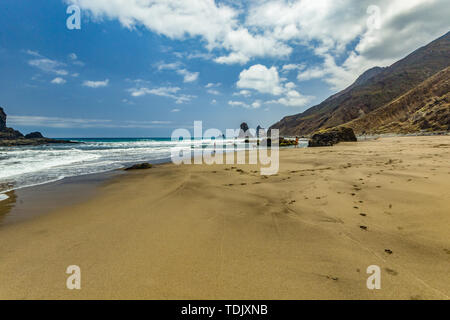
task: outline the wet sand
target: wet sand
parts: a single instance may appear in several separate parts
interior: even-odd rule
[[[120,176],[97,188],[95,196],[76,204],[68,205],[45,214],[0,227],[0,298],[5,299],[342,299],[450,299],[450,136],[430,137],[396,137],[356,143],[345,143],[329,148],[280,150],[280,172],[274,176],[260,176],[258,166],[242,165],[193,165],[187,166],[159,165],[149,170],[132,172]],[[81,269],[81,290],[67,290],[65,269],[70,265],[78,265]],[[381,290],[368,290],[366,268],[377,264],[381,269]]]

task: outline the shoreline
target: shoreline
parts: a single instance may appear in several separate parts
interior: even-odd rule
[[[280,149],[280,172],[274,176],[260,176],[257,165],[185,165],[161,164],[151,169],[120,174],[95,185],[90,196],[35,216],[0,227],[0,283],[0,299],[289,299],[450,299],[450,282],[447,277],[450,251],[450,193],[450,171],[447,164],[450,159],[450,136],[433,137],[399,137],[340,144],[329,148]],[[72,291],[65,288],[67,265],[80,265],[82,276],[82,291]],[[365,288],[368,265],[379,265],[382,270],[382,290],[371,291]]]

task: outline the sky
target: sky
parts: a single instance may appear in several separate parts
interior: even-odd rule
[[[237,128],[245,120],[253,129],[258,125],[267,128],[285,116],[300,113],[353,83],[361,73],[375,66],[387,66],[449,31],[450,3],[446,0],[266,0],[250,1],[221,0],[1,0],[0,5],[0,104],[8,115],[8,125],[24,132],[40,131],[51,137],[168,137],[177,128],[192,129],[194,121],[203,121],[203,127],[220,129]]]

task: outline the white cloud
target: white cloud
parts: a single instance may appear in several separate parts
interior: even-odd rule
[[[15,126],[23,126],[59,128],[152,128],[164,126],[173,123],[170,121],[153,120],[149,121],[139,121],[129,120],[117,121],[102,119],[86,119],[72,118],[56,117],[34,116],[17,116],[13,115],[8,117],[10,123]]]
[[[279,95],[283,93],[283,88],[281,87],[280,80],[277,69],[274,67],[268,68],[262,65],[258,64],[242,71],[239,76],[239,80],[237,83],[237,88],[248,89],[252,89],[257,91],[261,93],[266,93],[275,95]]]
[[[158,71],[169,70],[175,70],[177,74],[183,76],[183,80],[185,83],[189,83],[194,82],[198,79],[199,75],[199,72],[191,72],[186,69],[182,67],[184,65],[180,62],[178,62],[168,63],[161,62],[156,65]]]
[[[272,100],[265,103],[272,104],[270,103],[279,104],[289,107],[303,107],[307,105],[312,99],[312,97],[304,96],[297,91],[295,90],[290,90],[286,92],[285,96],[277,100]]]
[[[238,92],[233,93],[233,96],[237,96],[241,95],[247,97],[251,96],[251,91],[247,90],[241,90]]]
[[[128,89],[128,93],[129,91],[132,97],[139,97],[147,95],[153,95],[171,98],[174,99],[177,104],[181,104],[190,101],[197,96],[182,94],[177,94],[181,89],[178,87],[162,87],[150,89],[145,87],[134,88]]]
[[[182,64],[180,63],[182,62],[178,62],[168,63],[161,62],[156,65],[158,70],[160,71],[165,70],[176,70],[180,68]]]
[[[66,82],[66,80],[60,77],[58,77],[54,78],[51,82],[53,84],[59,84],[57,85],[65,84]]]
[[[264,94],[270,94],[276,96],[283,96],[277,100],[268,101],[267,103],[276,103],[291,107],[304,107],[311,99],[311,97],[307,97],[295,90],[296,84],[292,82],[285,82],[286,78],[280,78],[277,69],[274,67],[268,68],[262,65],[255,65],[247,69],[242,71],[239,77],[239,81],[237,83],[237,87],[240,88],[252,89]],[[246,95],[249,93],[244,90],[238,94]]]
[[[66,76],[68,73],[68,71],[62,68],[66,65],[63,63],[40,56],[38,57],[40,58],[27,61],[29,65],[37,68],[44,72],[58,75],[62,76]],[[36,57],[34,51],[33,53],[29,53]]]
[[[262,30],[266,34],[280,41],[295,41],[309,48],[317,56],[323,59],[323,64],[309,69],[299,74],[300,80],[322,78],[335,89],[341,89],[349,85],[364,71],[375,66],[387,66],[400,59],[419,47],[424,45],[447,32],[449,27],[448,20],[450,13],[450,8],[445,0],[379,0],[375,2],[371,0],[343,0],[339,1],[329,0],[298,0],[294,1],[270,0],[262,3],[254,2],[249,10],[246,20],[246,25]],[[370,24],[375,11],[367,10],[375,4],[380,9],[379,22]],[[355,42],[357,47],[351,49]],[[335,61],[344,61],[339,64]]]
[[[151,1],[145,0],[67,0],[66,2],[77,5],[97,19],[106,18],[119,20],[124,27],[131,29],[137,25],[141,25],[154,32],[172,39],[201,38],[204,42],[207,50],[225,50],[229,54],[216,58],[217,63],[244,63],[255,57],[286,57],[293,51],[289,46],[273,38],[260,34],[254,34],[241,24],[239,18],[240,10],[223,3],[217,3],[213,0],[193,0],[189,1],[177,0],[155,0]]]
[[[182,110],[176,108],[171,110],[172,113],[176,113],[181,111]]]
[[[211,59],[223,64],[244,64],[256,58],[267,58],[286,59],[286,68],[282,68],[281,72],[288,72],[297,65],[301,80],[319,77],[337,90],[350,84],[364,71],[377,65],[386,66],[398,60],[419,47],[448,32],[449,26],[450,7],[447,0],[339,0],[278,0],[250,1],[245,5],[237,5],[237,1],[191,0],[66,0],[66,2],[76,4],[99,21],[103,18],[118,20],[124,27],[131,29],[142,26],[153,32],[175,40],[199,39],[205,47],[189,55]],[[307,48],[310,52],[323,61],[304,70],[300,69],[298,61],[289,61],[293,46]],[[380,17],[378,29],[368,24],[372,11],[366,10],[375,3],[380,9]],[[183,52],[180,56],[187,57]]]
[[[207,88],[212,88],[221,86],[221,83],[209,83],[204,87]]]
[[[87,119],[67,118],[55,117],[33,116],[15,116],[13,115],[8,117],[9,122],[13,125],[18,126],[36,126],[58,128],[71,128],[78,127],[85,128],[105,126],[111,123],[111,120]]]
[[[299,73],[297,79],[300,81],[305,81],[313,79],[321,78],[325,76],[328,73],[326,69],[319,67],[313,67]]]
[[[218,90],[212,89],[207,90],[208,93],[214,95],[219,95],[221,94]]]
[[[176,72],[184,77],[184,82],[187,83],[195,82],[198,78],[199,76],[199,72],[191,72],[185,69],[176,70],[178,71]]]
[[[92,88],[99,88],[108,86],[109,82],[109,79],[107,79],[103,81],[92,81],[88,80],[83,82],[83,86],[89,87]]]
[[[282,70],[283,73],[285,73],[289,72],[293,70],[301,70],[305,68],[305,65],[303,64],[286,64],[288,65],[283,65]]]
[[[261,101],[258,100],[250,104],[245,103],[241,101],[229,101],[228,104],[233,107],[242,107],[248,109],[257,109],[261,107]]]
[[[215,100],[214,98],[211,102],[211,104],[216,104],[217,102],[216,98]]]

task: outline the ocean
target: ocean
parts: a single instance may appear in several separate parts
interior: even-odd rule
[[[26,187],[52,182],[70,177],[105,172],[126,167],[130,165],[142,162],[158,163],[169,162],[171,157],[171,150],[179,143],[168,138],[118,138],[98,139],[94,138],[76,139],[69,138],[63,140],[70,140],[80,142],[80,144],[68,144],[24,147],[0,148],[0,201],[6,198],[5,192]],[[229,151],[233,149],[233,145],[236,144],[236,150],[245,150],[245,141],[232,139],[224,141]],[[209,142],[200,140],[183,142],[187,145],[207,146]]]

